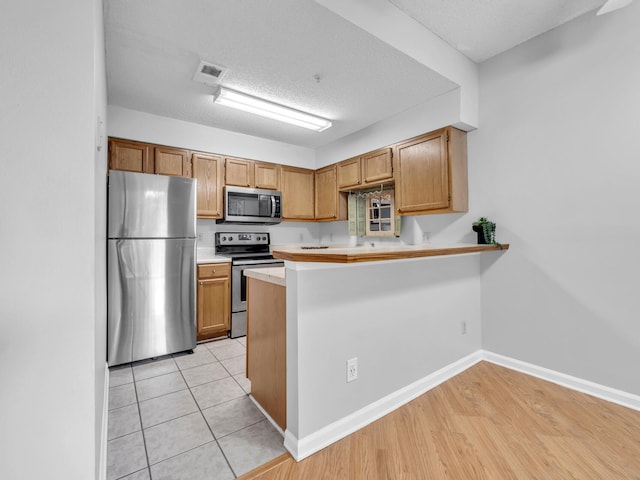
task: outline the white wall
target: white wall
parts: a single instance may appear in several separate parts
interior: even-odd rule
[[[94,291],[95,297],[94,311],[95,319],[94,329],[95,389],[95,438],[96,478],[100,478],[100,474],[106,470],[106,427],[105,423],[108,397],[108,391],[105,387],[105,380],[108,385],[107,350],[107,303],[106,260],[107,194],[106,183],[108,159],[108,149],[106,128],[107,120],[106,60],[103,9],[103,0],[94,0],[94,88],[95,104],[94,119],[96,127],[94,131],[94,160],[95,232],[94,237],[95,259],[95,287]]]
[[[64,0],[60,2],[11,2],[3,4],[0,20],[0,102],[2,114],[0,118],[0,239],[0,380],[0,478],[90,479],[96,475],[100,433],[95,430],[102,413],[100,406],[105,358],[100,359],[95,346],[105,339],[103,320],[97,321],[100,262],[105,261],[99,243],[101,213],[95,211],[101,201],[95,187],[99,156],[95,156],[95,114],[102,104],[104,81],[93,76],[101,72],[96,28],[102,1]]]
[[[480,65],[481,105],[481,128],[469,134],[470,176],[475,194],[472,204],[475,212],[491,216],[498,223],[498,240],[511,243],[511,249],[496,262],[486,262],[483,278],[483,348],[488,350],[635,394],[640,394],[640,376],[637,371],[640,348],[640,302],[638,273],[640,226],[638,188],[640,177],[640,137],[638,133],[640,104],[640,1],[621,10],[598,18],[592,12]]]
[[[287,430],[301,441],[327,426],[391,394],[480,349],[480,255],[468,255],[343,265],[287,262]],[[346,360],[358,357],[359,377],[355,382],[346,383]],[[461,324],[467,321],[467,334],[461,334]]]
[[[375,36],[449,80],[460,86],[460,100],[455,112],[455,119],[447,124],[453,124],[464,130],[470,130],[478,127],[478,77],[477,64],[456,50],[436,35],[424,28],[421,24],[386,0],[352,0],[348,2],[340,0],[315,0],[320,4],[331,10],[370,34]]]
[[[316,155],[317,157],[316,164],[318,168],[337,162],[425,133],[450,125],[455,122],[460,100],[460,91],[457,89],[374,124],[350,135],[317,149]]]
[[[117,106],[109,105],[108,110],[109,117],[108,130],[109,136],[209,152],[306,168],[315,169],[315,151],[311,149],[234,132],[132,110]]]

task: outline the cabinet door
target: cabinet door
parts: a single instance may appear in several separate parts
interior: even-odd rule
[[[283,218],[286,220],[314,220],[314,171],[307,169],[286,166],[282,166],[282,176],[281,181]]]
[[[155,173],[165,175],[191,177],[191,166],[189,158],[189,150],[167,147],[155,147],[154,151],[155,163]]]
[[[281,169],[280,165],[261,162],[255,162],[255,188],[260,188],[265,189],[276,190],[280,190],[280,181]]]
[[[446,129],[437,131],[417,137],[396,146],[396,208],[399,213],[415,213],[441,209],[449,209],[449,176]]]
[[[150,145],[144,143],[117,139],[109,139],[109,169],[146,173],[153,173],[153,154]]]
[[[337,185],[338,189],[343,189],[360,185],[361,183],[361,164],[360,157],[356,157],[337,163]]]
[[[336,171],[336,165],[332,165],[315,171],[315,220],[334,220],[338,218],[338,195]]]
[[[225,158],[225,185],[239,186],[244,187],[254,187],[254,162],[248,160],[232,158]]]
[[[229,329],[230,323],[230,303],[229,276],[219,278],[199,279],[197,289],[198,308],[197,315],[197,339],[201,340],[218,336],[225,335]]]
[[[223,207],[223,161],[222,157],[198,153],[193,153],[192,158],[193,178],[197,179],[197,217],[202,218],[221,218]]]
[[[382,182],[393,179],[392,158],[392,152],[391,148],[384,148],[368,153],[361,157],[363,179],[363,183],[369,184],[371,183]]]

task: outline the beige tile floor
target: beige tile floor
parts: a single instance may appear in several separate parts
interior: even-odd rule
[[[189,480],[214,479],[218,480],[233,479],[284,453],[283,438],[249,399],[250,383],[245,376],[246,338],[228,339],[199,344],[192,354],[178,354],[116,367],[110,369],[109,413],[107,458],[107,479],[147,480],[182,479]]]

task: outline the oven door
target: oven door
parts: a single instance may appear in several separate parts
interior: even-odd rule
[[[231,287],[232,303],[232,313],[246,311],[246,278],[243,273],[244,269],[283,267],[285,262],[272,259],[263,259],[261,260],[246,260],[234,261],[232,268],[232,283]]]
[[[284,266],[284,262],[279,260],[269,259],[247,259],[243,260],[234,260],[232,265],[231,286],[232,311],[231,328],[231,338],[246,335],[246,295],[247,291],[246,284],[246,278],[242,272],[246,269],[267,268],[280,267]]]

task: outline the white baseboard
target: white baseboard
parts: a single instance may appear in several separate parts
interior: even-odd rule
[[[254,404],[258,409],[266,418],[279,433],[284,437],[285,435],[284,431],[282,429],[275,421],[270,415],[258,402],[253,396],[254,395],[248,394],[249,398]]]
[[[640,396],[629,393],[566,374],[508,357],[490,352],[481,350],[480,352],[483,360],[548,381],[573,390],[578,391],[640,412]]]
[[[103,401],[102,425],[99,466],[99,480],[106,480],[107,476],[107,453],[108,431],[108,415],[109,385],[109,369],[108,364],[105,364],[105,371]]]
[[[582,392],[607,401],[640,411],[640,396],[615,389],[508,357],[483,350],[479,350],[471,354],[375,402],[305,437],[299,439],[289,430],[284,431],[284,445],[297,462],[384,416],[483,360],[551,382],[570,389]]]
[[[431,374],[405,387],[400,389],[373,403],[305,437],[298,439],[289,429],[285,433],[285,440],[284,445],[297,462],[356,431],[395,410],[421,395],[465,370],[482,360],[481,350],[450,364]]]

